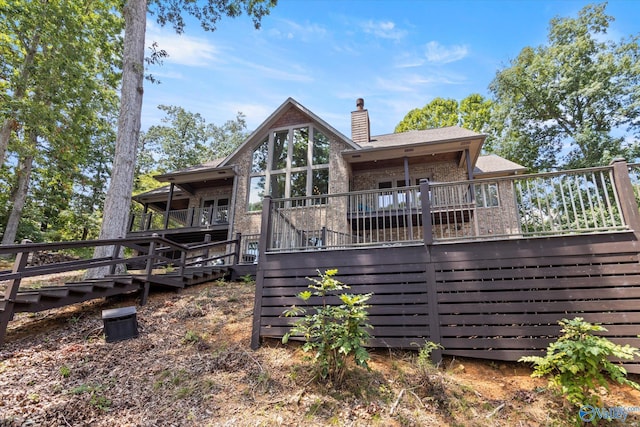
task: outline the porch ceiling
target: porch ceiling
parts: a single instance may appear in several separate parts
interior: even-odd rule
[[[404,164],[404,158],[387,158],[389,159],[355,162],[351,163],[352,172],[365,171],[375,169],[397,167],[402,167]],[[450,152],[448,153],[443,153],[409,157],[408,160],[409,165],[423,164],[440,162],[453,161],[460,162],[461,158],[462,152]]]
[[[209,182],[228,179],[231,180],[236,174],[233,166],[217,167],[207,167],[202,165],[190,169],[154,176],[155,179],[161,182],[171,182],[181,186],[195,186],[205,182]],[[212,185],[206,185],[207,188]]]
[[[347,150],[342,152],[343,158],[355,168],[360,168],[355,164],[362,163],[367,163],[383,161],[391,163],[394,159],[401,162],[406,156],[410,160],[419,158],[423,160],[441,155],[454,155],[459,161],[460,167],[466,164],[465,150],[469,150],[472,166],[475,164],[480,153],[484,139],[484,135],[477,137],[462,138],[454,140],[438,142],[426,142],[410,144],[369,148],[358,150]]]

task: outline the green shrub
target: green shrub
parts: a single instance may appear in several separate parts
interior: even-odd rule
[[[578,317],[571,320],[564,319],[558,322],[562,327],[563,335],[556,341],[550,344],[545,357],[533,356],[522,357],[519,361],[533,363],[535,368],[532,377],[552,376],[549,381],[550,387],[561,392],[570,403],[579,407],[586,405],[598,406],[602,403],[595,392],[597,387],[603,386],[608,390],[607,376],[612,380],[620,384],[625,384],[640,390],[640,385],[626,378],[626,370],[620,365],[610,361],[610,357],[629,360],[633,360],[634,356],[640,356],[640,351],[628,345],[622,346],[613,343],[604,337],[592,335],[596,332],[607,331],[603,326],[586,322],[582,318]]]
[[[313,360],[316,378],[327,379],[339,385],[342,381],[347,367],[347,361],[352,357],[357,366],[368,368],[369,355],[364,346],[370,336],[367,330],[373,327],[367,323],[367,307],[366,302],[373,294],[366,294],[356,295],[344,293],[349,287],[334,278],[337,273],[336,269],[323,272],[318,271],[320,279],[308,278],[312,283],[308,286],[310,290],[299,293],[298,297],[307,302],[312,296],[320,297],[322,302],[320,306],[313,306],[313,314],[308,314],[294,322],[290,332],[284,335],[281,342],[286,343],[292,335],[304,337],[306,341],[302,349],[307,352],[314,352]],[[284,311],[284,315],[288,317],[296,317],[306,313],[306,309],[294,306]],[[343,304],[337,305],[330,305],[327,300],[332,295],[337,296]]]

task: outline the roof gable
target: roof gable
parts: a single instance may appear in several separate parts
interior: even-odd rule
[[[249,145],[257,144],[259,139],[261,139],[268,130],[273,128],[289,126],[298,123],[310,121],[316,123],[320,127],[334,135],[343,142],[354,149],[359,149],[359,146],[318,116],[298,102],[290,97],[273,112],[239,147],[220,164],[221,167],[231,164],[237,155]]]

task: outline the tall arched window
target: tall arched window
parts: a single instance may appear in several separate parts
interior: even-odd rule
[[[271,131],[253,151],[249,182],[248,211],[256,211],[261,209],[264,195],[269,194],[275,198],[302,197],[316,195],[323,195],[328,193],[329,172],[329,154],[330,146],[329,139],[316,128],[311,125],[295,126]]]

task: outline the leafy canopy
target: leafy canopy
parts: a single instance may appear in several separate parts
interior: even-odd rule
[[[551,21],[547,44],[539,47],[525,47],[507,68],[499,71],[490,86],[497,105],[495,125],[497,140],[491,149],[501,155],[534,170],[546,170],[556,167],[570,168],[603,165],[616,157],[636,158],[640,152],[637,139],[640,129],[640,93],[637,89],[640,83],[640,49],[637,34],[615,43],[607,34],[607,29],[614,18],[605,14],[606,4],[588,5],[580,11],[577,18],[555,18]]]
[[[460,126],[464,128],[478,132],[484,132],[490,120],[493,107],[493,102],[484,98],[478,94],[471,94],[459,103],[453,99],[436,98],[421,108],[417,108],[410,111],[395,128],[395,133],[405,132],[411,130],[421,130],[452,126]]]

